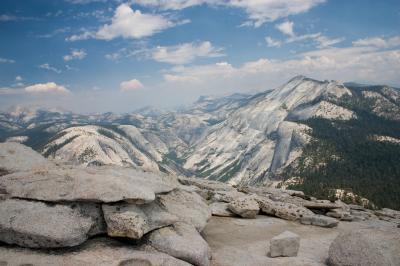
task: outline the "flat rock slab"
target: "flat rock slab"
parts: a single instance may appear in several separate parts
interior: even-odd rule
[[[258,202],[261,209],[263,213],[281,218],[287,220],[295,221],[300,219],[305,216],[313,216],[314,214],[313,212],[304,207],[298,206],[294,204],[290,203],[281,202],[273,201],[267,198],[263,197],[258,197]]]
[[[300,245],[300,237],[296,234],[290,231],[286,231],[273,238],[270,241],[270,256],[273,257],[293,257],[297,256]]]
[[[155,229],[167,226],[179,221],[178,217],[166,211],[157,200],[150,203],[141,205],[137,205],[126,203],[118,203],[110,205],[108,204],[103,204],[103,211],[105,220],[107,224],[107,232],[109,236],[116,237],[126,237],[134,239],[140,239],[145,234]]]
[[[48,252],[37,250],[27,249],[21,248],[0,246],[0,265],[5,265],[9,266],[18,265],[52,266],[56,265],[69,266],[189,266],[190,264],[178,259],[172,257],[166,254],[158,252],[154,250],[147,251],[141,250],[134,246],[123,245],[115,240],[104,238],[89,240],[89,241],[81,246],[68,251],[58,251]]]
[[[260,210],[259,205],[255,198],[250,196],[247,196],[236,199],[228,204],[228,208],[234,213],[244,218],[255,218],[259,211]]]
[[[198,266],[210,266],[211,252],[207,243],[193,226],[183,223],[177,223],[172,226],[159,229],[150,233],[148,238],[149,244],[159,251],[166,253],[174,257]]]
[[[237,216],[236,214],[229,210],[228,205],[228,203],[222,202],[215,202],[209,205],[212,215],[214,216],[229,217],[233,217]]]
[[[333,209],[326,213],[325,215],[331,217],[338,219],[342,221],[353,221],[354,219],[354,217],[349,213],[351,212],[344,211],[344,210],[340,208],[341,209]]]
[[[179,181],[181,184],[189,186],[189,185],[193,185],[203,190],[216,191],[237,191],[235,188],[226,183],[210,180],[203,179],[201,178],[197,178],[179,177]]]
[[[239,187],[239,191],[243,191],[242,192],[255,194],[261,196],[275,195],[276,196],[283,195],[296,196],[302,198],[305,196],[303,191],[289,190],[276,188],[268,187],[257,187],[249,186]]]
[[[34,169],[47,169],[52,168],[56,166],[53,162],[49,161],[41,155],[32,149],[24,145],[18,143],[12,142],[6,142],[4,143],[0,143],[0,176],[9,173],[24,171],[28,171]]]
[[[304,201],[303,206],[310,209],[326,209],[328,210],[332,209],[336,209],[341,208],[341,206],[334,203],[323,201],[318,202],[308,201]]]
[[[339,222],[338,220],[334,218],[321,215],[311,215],[309,216],[304,216],[300,219],[300,223],[307,225],[311,225],[329,228],[332,228],[338,226]]]
[[[12,197],[52,202],[67,201],[114,202],[121,201],[134,202],[138,204],[147,203],[154,200],[156,194],[169,192],[174,189],[177,182],[170,177],[144,172],[139,170],[116,167],[77,168],[60,167],[56,169],[50,169],[20,172],[3,176],[0,180],[0,188],[5,197]]]
[[[220,191],[216,190],[209,193],[210,195],[210,200],[213,202],[224,202],[229,203],[239,198],[246,197],[246,194],[236,191],[237,190],[231,191]]]
[[[386,208],[384,208],[380,210],[377,210],[373,213],[379,217],[386,217],[394,219],[399,219],[400,221],[400,211],[398,211]]]
[[[86,241],[89,236],[103,232],[101,211],[98,206],[87,206],[77,204],[73,205],[50,205],[40,202],[35,202],[13,199],[8,199],[0,202],[0,240],[9,244],[16,244],[24,247],[41,248],[46,248],[69,247],[78,245]]]
[[[176,189],[166,194],[158,195],[158,200],[164,207],[166,211],[178,217],[180,221],[193,225],[198,231],[202,231],[211,217],[211,210],[202,197],[195,192],[192,192],[179,189]]]

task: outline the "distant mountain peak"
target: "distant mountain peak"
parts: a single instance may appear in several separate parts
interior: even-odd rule
[[[295,106],[302,103],[304,99],[310,100],[321,96],[326,97],[335,97],[339,98],[345,95],[351,95],[351,91],[344,86],[340,81],[330,80],[320,81],[300,75],[289,80],[288,82],[272,91],[270,95],[266,96],[269,98],[273,97],[272,98],[283,103],[291,102]]]
[[[295,76],[288,81],[288,83],[291,82],[296,81],[300,81],[306,79],[307,79],[307,77],[303,75],[297,75]]]

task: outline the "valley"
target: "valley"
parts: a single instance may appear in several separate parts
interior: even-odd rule
[[[234,185],[282,185],[287,180],[295,178],[300,181],[288,187],[305,190],[310,195],[327,198],[338,188],[371,200],[370,206],[384,206],[399,209],[400,167],[396,162],[400,161],[400,93],[398,89],[385,86],[372,86],[332,81],[319,81],[298,75],[280,87],[253,95],[235,94],[222,97],[202,97],[196,102],[186,107],[171,111],[144,108],[130,114],[115,114],[111,113],[87,115],[81,115],[63,111],[17,108],[0,114],[0,140],[20,141],[40,152],[48,158],[80,165],[107,165],[130,166],[153,172],[197,177],[225,182]]]

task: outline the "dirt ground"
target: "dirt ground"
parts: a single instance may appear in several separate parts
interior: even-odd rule
[[[326,261],[328,257],[328,252],[330,244],[341,231],[370,227],[368,224],[356,222],[341,222],[337,228],[323,228],[315,226],[305,225],[272,217],[264,216],[258,216],[257,219],[252,219],[217,217],[213,216],[203,232],[203,236],[209,244],[212,250],[212,266],[261,266],[274,265],[303,266],[326,265]],[[275,236],[285,231],[286,229],[299,235],[301,239],[300,244],[300,249],[297,257],[285,258],[271,258],[268,256],[269,248],[269,240]]]

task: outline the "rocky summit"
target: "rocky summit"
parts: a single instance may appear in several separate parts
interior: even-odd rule
[[[234,186],[216,181],[147,172],[143,170],[118,166],[77,166],[47,159],[30,148],[21,144],[8,142],[0,144],[0,265],[160,265],[196,265],[200,266],[259,265],[400,265],[400,212],[390,209],[372,210],[356,205],[349,205],[339,201],[318,200],[299,191],[266,187]]]

